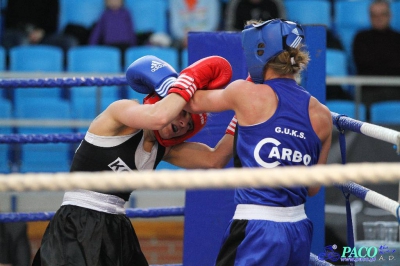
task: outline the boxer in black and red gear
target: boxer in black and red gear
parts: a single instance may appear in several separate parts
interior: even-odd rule
[[[170,86],[178,75],[167,63],[154,56],[145,56],[135,61],[127,71],[127,81],[132,88],[151,93],[166,93],[163,99],[155,95],[146,97],[145,104],[141,104],[135,100],[120,100],[113,103],[97,117],[93,120],[84,138],[75,153],[70,172],[83,171],[95,172],[99,171],[130,172],[155,169],[161,160],[168,162],[182,168],[203,168],[224,166],[229,160],[229,144],[227,150],[217,148],[213,150],[205,144],[184,142],[203,128],[207,119],[206,114],[191,114],[183,110],[187,103],[186,98],[180,92],[166,94]],[[43,237],[41,247],[35,257],[33,265],[94,265],[147,266],[148,262],[142,252],[134,229],[129,219],[125,214],[124,206],[132,191],[115,191],[101,192],[77,189],[65,193],[62,205],[50,222]],[[199,65],[199,74],[192,66],[191,71],[195,83],[225,85],[230,81],[231,69],[226,67],[216,75],[221,60],[218,59],[214,70],[202,73],[203,63]],[[209,58],[206,64],[212,64]],[[136,178],[134,172],[131,178]],[[229,138],[225,143],[230,143]]]

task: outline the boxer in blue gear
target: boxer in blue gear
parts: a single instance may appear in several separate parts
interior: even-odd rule
[[[332,120],[330,110],[296,83],[296,76],[308,65],[309,57],[303,46],[303,29],[296,23],[279,19],[275,19],[264,22],[251,24],[242,31],[242,43],[249,74],[248,80],[237,80],[231,83],[223,90],[197,91],[190,103],[190,110],[194,112],[218,112],[232,109],[236,113],[226,131],[227,135],[234,135],[233,149],[235,167],[261,167],[266,168],[298,166],[309,166],[326,163],[331,143],[332,133]],[[304,205],[308,197],[318,193],[319,187],[300,187],[258,188],[235,188],[236,210],[223,238],[221,248],[216,261],[216,266],[271,266],[308,266],[313,228],[312,223],[305,214]]]

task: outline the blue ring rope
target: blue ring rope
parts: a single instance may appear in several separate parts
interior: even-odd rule
[[[146,209],[138,208],[130,208],[126,209],[126,215],[130,218],[154,218],[165,217],[180,216],[184,216],[184,207],[169,207],[167,208],[150,208]],[[44,221],[48,221],[52,219],[56,212],[42,212],[26,213],[22,212],[20,213],[0,213],[0,222],[21,222]]]

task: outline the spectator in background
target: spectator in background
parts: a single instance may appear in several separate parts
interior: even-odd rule
[[[359,75],[390,76],[400,76],[400,33],[393,30],[390,26],[391,17],[390,2],[383,0],[376,0],[370,4],[370,19],[372,27],[371,29],[361,31],[356,34],[353,44],[353,56],[358,76]],[[376,86],[363,86],[362,91],[362,102],[368,107],[374,102],[390,100],[400,100],[400,87]]]
[[[282,0],[232,0],[228,2],[226,9],[225,22],[225,30],[232,31],[239,31],[243,30],[246,22],[250,20],[260,20],[265,21],[276,18],[286,19],[286,11]]]
[[[59,4],[58,0],[8,0],[5,12],[5,26],[2,41],[2,45],[7,50],[15,46],[21,45],[38,44],[45,44],[59,46],[65,51],[71,47],[77,45],[77,41],[74,37],[58,33],[59,8]]]
[[[120,49],[122,57],[121,62],[122,66],[124,66],[123,54],[127,48],[136,45],[136,37],[131,15],[129,11],[125,8],[124,4],[124,0],[105,0],[106,9],[103,13],[98,21],[95,25],[90,35],[89,40],[89,45],[105,45],[114,46]]]
[[[219,29],[220,17],[220,6],[221,4],[219,0],[169,0],[170,20],[170,30],[174,44],[172,45],[179,49],[183,49],[187,47],[187,33],[190,31],[215,31]]]

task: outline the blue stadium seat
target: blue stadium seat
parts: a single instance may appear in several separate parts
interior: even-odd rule
[[[326,72],[327,76],[347,76],[348,74],[347,55],[344,51],[336,49],[328,49],[330,48],[326,49]]]
[[[0,48],[0,71],[5,71],[6,69],[6,54],[5,50],[1,45]],[[0,30],[1,32],[1,28]]]
[[[170,47],[143,46],[137,46],[128,48],[125,52],[125,60],[126,64],[125,69],[134,61],[139,58],[146,55],[153,55],[165,61],[171,65],[176,71],[180,71],[179,57],[179,53],[177,49]]]
[[[168,0],[125,0],[125,5],[132,15],[132,20],[134,28],[137,33],[152,32],[157,33],[159,32],[168,33],[168,20],[167,16],[168,12]]]
[[[335,112],[339,114],[345,115],[351,118],[356,119],[356,110],[355,112],[356,105],[354,101],[346,100],[330,100],[326,101],[326,103],[327,108],[328,107],[330,111]],[[359,116],[357,120],[364,121],[366,121],[366,108],[364,104],[360,104],[359,109]]]
[[[67,101],[60,99],[34,99],[27,101],[23,104],[16,106],[14,112],[14,117],[18,119],[41,120],[55,120],[59,121],[72,119],[72,117],[69,103]],[[58,126],[52,126],[50,123],[50,126],[44,126],[36,127],[32,126],[26,127],[21,127],[17,129],[18,133],[29,134],[36,134],[59,133],[65,133],[72,132],[72,128],[68,127]]]
[[[392,16],[391,25],[395,30],[400,31],[400,1],[392,1],[391,4],[391,10]]]
[[[371,123],[382,124],[395,124],[399,125],[400,123],[400,101],[385,101],[383,102],[378,102],[371,104],[370,109],[370,110],[371,120],[370,118]]]
[[[338,77],[344,77],[349,75],[348,64],[348,60],[347,53],[344,51],[336,49],[328,49],[330,48],[326,49],[326,74],[327,76]],[[352,95],[354,94],[354,90],[352,86],[344,85],[342,85],[343,90],[347,91],[348,93]]]
[[[63,69],[63,50],[58,47],[47,45],[31,45],[27,46],[20,46],[14,47],[10,49],[10,71],[14,71],[37,72],[37,71],[44,72],[61,72]]]
[[[13,118],[12,109],[12,105],[11,101],[3,98],[0,98],[0,119],[9,119]],[[11,134],[12,132],[12,127],[8,126],[0,126],[0,134]]]
[[[369,13],[369,7],[372,1],[373,0],[352,0],[354,1],[346,0],[339,0],[334,2],[334,10],[335,10],[333,19],[334,27],[354,27],[359,29],[362,28],[367,28],[371,26],[370,22]]]
[[[115,47],[99,45],[91,45],[89,46],[83,46],[73,47],[68,51],[67,56],[67,71],[72,72],[81,72],[114,73],[118,73],[121,71],[120,62],[120,50]]]
[[[189,60],[188,55],[189,57],[188,53],[188,49],[186,48],[181,51],[181,59],[180,63],[181,69],[182,70],[188,66],[189,64],[188,65]]]
[[[89,29],[95,24],[100,17],[105,8],[104,0],[60,0],[60,8],[59,31],[63,30],[67,24],[73,24],[82,26]]]
[[[287,0],[283,1],[286,11],[286,15],[287,19],[293,21],[297,22],[301,24],[321,24],[331,28],[332,24],[331,12],[332,6],[331,2],[327,0]]]
[[[10,146],[6,144],[0,144],[0,158],[1,156],[2,160],[0,160],[0,173],[9,173],[11,172],[11,168],[10,151]]]
[[[21,46],[10,48],[10,71],[31,72],[59,72],[63,71],[63,52],[61,48],[53,46],[43,45],[32,45],[28,46]],[[14,90],[14,104],[17,105],[24,104],[28,99],[39,98],[44,98],[61,99],[61,88],[18,88]]]
[[[0,158],[2,158],[0,161],[0,173],[8,173],[11,171],[11,167],[10,152],[10,145],[8,144],[0,144]],[[11,119],[12,117],[12,105],[11,101],[4,99],[0,99],[0,119]],[[11,134],[12,132],[12,127],[8,126],[0,126],[0,134]]]
[[[107,46],[102,46],[81,46],[71,48],[67,53],[67,70],[70,72],[91,73],[91,74],[95,73],[99,76],[106,73],[108,76],[119,75],[121,72],[121,64],[120,66],[121,53],[118,48]],[[95,118],[97,114],[97,103],[99,106],[99,110],[102,111],[112,102],[120,98],[119,90],[117,86],[104,86],[102,87],[86,86],[84,87],[72,87],[70,90],[70,98],[74,117],[79,119],[82,118],[89,118],[86,116],[91,116],[91,119]],[[77,109],[83,107],[86,111],[81,112]],[[97,100],[98,93],[100,93],[100,99],[99,104]],[[80,115],[86,114],[85,117]]]
[[[19,171],[24,173],[27,172],[67,172],[69,169],[71,158],[71,145],[67,143],[48,143],[44,144],[28,144],[20,145],[19,162]],[[73,118],[71,117],[70,106],[68,102],[63,100],[38,100],[27,101],[25,105],[19,105],[15,111],[15,117],[22,119],[37,119],[41,120],[52,119],[59,121]],[[18,133],[25,134],[44,134],[67,133],[72,133],[72,127],[51,126],[49,127],[41,126],[39,127],[21,127],[18,129]]]
[[[369,7],[372,0],[356,0],[352,1],[344,0],[339,0],[334,2],[334,7],[333,28],[336,33],[340,38],[347,52],[351,52],[351,47],[354,36],[357,31],[371,27],[369,15]]]
[[[70,167],[71,159],[71,151],[70,144],[64,143],[49,143],[47,144],[25,144],[21,146],[21,150],[19,172],[23,173],[32,172],[68,172]]]
[[[337,27],[335,30],[336,33],[340,40],[343,45],[343,47],[349,57],[352,57],[352,47],[354,39],[356,34],[359,30],[357,28],[351,27]]]

